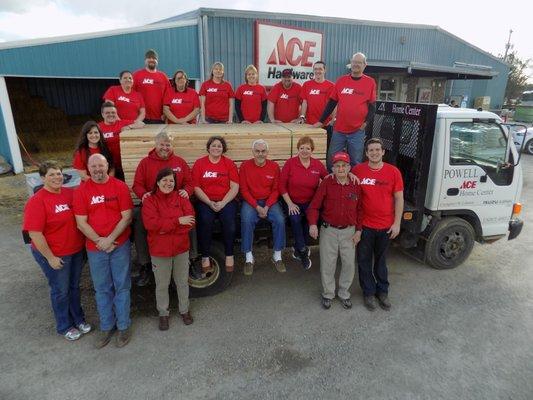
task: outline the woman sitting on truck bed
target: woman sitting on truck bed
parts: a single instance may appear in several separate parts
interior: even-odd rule
[[[88,121],[82,126],[74,154],[73,162],[73,166],[78,172],[82,181],[85,181],[90,178],[87,166],[88,160],[91,155],[98,153],[104,155],[109,165],[109,175],[114,176],[115,175],[113,159],[109,150],[104,140],[98,125],[95,121]]]

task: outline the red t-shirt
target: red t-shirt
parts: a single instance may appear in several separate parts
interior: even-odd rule
[[[284,88],[281,82],[280,82],[273,86],[268,96],[268,100],[274,104],[274,119],[284,122],[290,122],[299,117],[300,105],[300,97],[301,85],[295,82],[294,81],[289,89]]]
[[[279,179],[280,171],[279,166],[275,161],[269,160],[262,166],[257,166],[253,158],[241,164],[239,173],[240,177],[240,191],[243,198],[246,201],[254,208],[258,205],[257,200],[262,200],[266,199],[265,205],[270,207],[278,201],[279,193]]]
[[[371,169],[367,161],[356,165],[352,168],[352,172],[360,179],[360,184],[362,196],[362,224],[367,227],[377,229],[387,229],[391,227],[394,222],[395,213],[394,198],[394,193],[403,191],[403,180],[400,171],[394,166],[387,163],[383,163],[383,167],[378,170]]]
[[[106,237],[114,230],[117,224],[122,218],[121,212],[132,209],[133,205],[129,189],[125,183],[115,178],[110,176],[107,182],[102,184],[95,183],[91,178],[77,188],[74,193],[74,215],[87,216],[87,222],[99,236]],[[116,239],[118,247],[129,239],[130,231],[130,227],[127,227]],[[98,251],[95,243],[87,238],[86,241],[86,247],[88,251]]]
[[[193,88],[186,88],[186,90],[182,92],[177,91],[172,88],[166,92],[164,99],[164,105],[168,106],[172,114],[177,118],[182,118],[188,115],[196,108],[200,108],[200,103],[198,94]],[[192,124],[196,123],[196,119],[192,118],[188,123]],[[173,124],[172,120],[168,120],[168,124]]]
[[[374,79],[366,75],[362,75],[360,79],[355,80],[349,75],[344,75],[338,79],[332,92],[330,98],[338,102],[337,107],[336,121],[334,126],[334,130],[342,133],[352,133],[358,130],[365,121],[368,111],[368,104],[376,102],[376,85]]]
[[[76,150],[74,154],[73,161],[73,167],[78,170],[85,170],[89,174],[87,166],[89,157],[94,154],[99,154],[100,152],[99,147],[93,148],[89,147],[89,155],[85,149]]]
[[[306,119],[306,124],[313,124],[318,122],[329,100],[332,91],[335,86],[333,82],[326,80],[322,83],[318,83],[314,80],[310,80],[303,83],[300,95],[301,100],[306,100],[307,104]],[[330,116],[325,122],[326,126],[330,122],[331,118]]]
[[[30,198],[26,204],[24,211],[23,230],[27,231],[42,232],[51,251],[57,257],[72,255],[82,250],[84,242],[84,236],[77,228],[73,210],[73,194],[74,190],[70,188],[62,187],[60,194],[52,193],[43,188]],[[32,247],[36,249],[33,243]]]
[[[211,201],[221,201],[230,189],[230,181],[237,183],[239,183],[239,177],[237,168],[234,162],[225,156],[222,156],[218,163],[212,163],[207,155],[195,161],[192,170],[193,185],[200,188],[208,197]]]
[[[220,121],[228,121],[230,117],[229,114],[229,102],[230,98],[234,98],[235,96],[234,92],[230,83],[226,81],[219,83],[215,83],[211,78],[210,80],[203,82],[199,94],[201,96],[205,96],[205,117]]]
[[[169,80],[166,74],[160,71],[150,72],[145,69],[137,70],[133,75],[134,83],[134,89],[141,94],[145,102],[146,114],[145,119],[161,120],[164,94],[170,86]]]
[[[123,120],[136,120],[139,114],[139,110],[145,107],[145,104],[142,95],[136,91],[132,89],[130,93],[125,93],[120,84],[116,86],[112,86],[104,93],[103,98],[104,100],[111,100],[115,105],[119,118]]]
[[[134,120],[117,120],[114,124],[108,125],[103,121],[98,123],[98,126],[100,130],[113,159],[113,162],[116,169],[122,170],[121,160],[120,141],[120,134],[123,128],[126,126],[133,124]]]
[[[293,202],[302,204],[310,202],[321,180],[328,174],[325,167],[318,159],[310,158],[310,164],[307,168],[302,164],[298,156],[296,156],[289,159],[284,165],[281,171],[279,189],[281,195],[288,193]]]
[[[255,122],[261,119],[262,104],[267,98],[266,89],[261,85],[257,84],[255,85],[243,84],[236,89],[235,98],[241,101],[241,110],[244,120],[251,122]]]

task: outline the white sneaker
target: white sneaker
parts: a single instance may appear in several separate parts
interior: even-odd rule
[[[67,340],[72,341],[78,340],[81,336],[81,335],[80,331],[76,328],[72,327],[63,335]]]
[[[81,322],[83,323],[78,324],[77,328],[82,334],[86,334],[88,333],[92,330],[92,326],[89,324],[85,322]]]

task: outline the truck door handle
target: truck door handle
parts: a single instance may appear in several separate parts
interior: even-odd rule
[[[484,175],[480,177],[480,182],[485,183],[487,182],[487,175]]]
[[[459,194],[459,189],[457,188],[449,188],[446,193],[447,193],[448,196],[455,196]]]

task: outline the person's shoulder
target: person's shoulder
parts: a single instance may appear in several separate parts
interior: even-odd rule
[[[352,172],[356,173],[357,172],[362,171],[366,171],[369,169],[367,160],[364,162],[359,163],[352,167]]]
[[[339,83],[342,83],[348,79],[350,79],[349,75],[348,74],[344,74],[340,76],[339,76],[336,81],[337,85]]]
[[[279,166],[278,162],[270,159],[267,159],[266,161],[269,167],[270,166],[272,168],[279,168]]]
[[[375,82],[374,78],[370,77],[369,75],[363,74],[361,78],[363,79],[361,80],[368,82],[372,84],[375,84]]]

